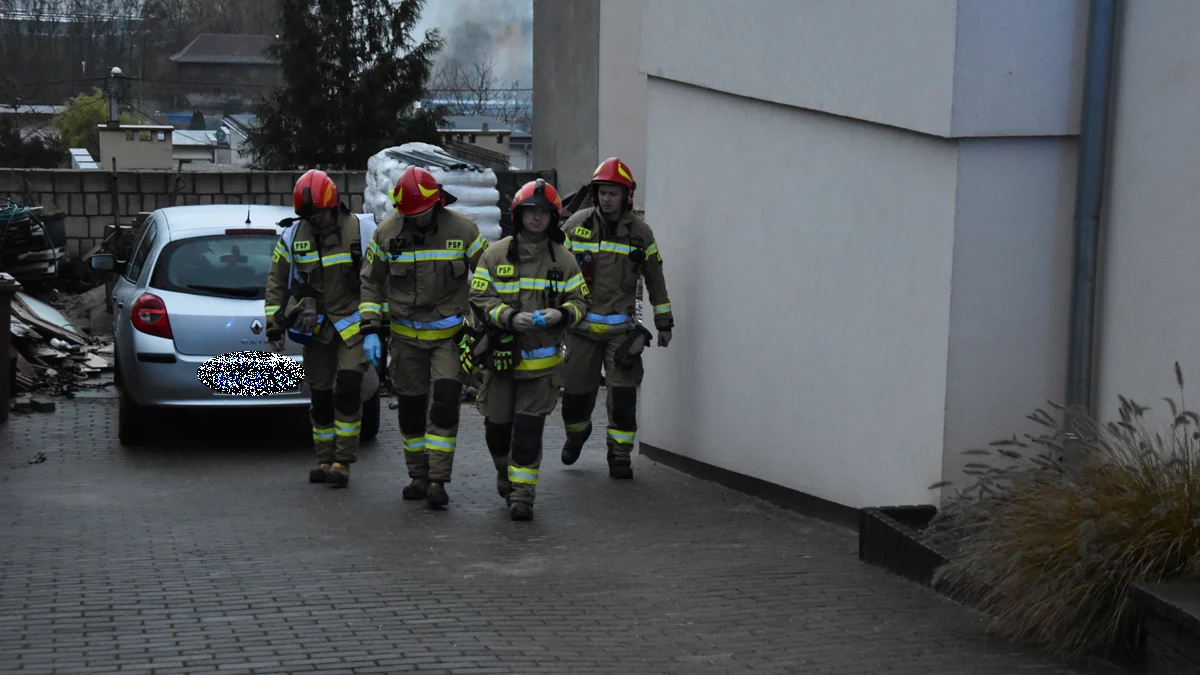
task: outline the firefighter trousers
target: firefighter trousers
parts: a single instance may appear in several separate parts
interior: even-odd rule
[[[615,363],[616,352],[629,333],[622,332],[584,336],[573,332],[567,335],[567,354],[564,366],[562,416],[568,444],[581,449],[592,432],[592,416],[599,390],[602,367],[605,381],[607,418],[606,441],[609,463],[627,466],[631,464],[631,456],[637,429],[637,390],[643,379],[644,370],[641,357],[628,369],[622,370]]]
[[[392,335],[389,351],[389,377],[397,395],[398,417],[407,468],[410,478],[445,483],[451,480],[459,421],[459,415],[463,384],[457,339],[417,340]]]
[[[315,448],[319,463],[334,463],[350,464],[355,462],[360,438],[362,410],[362,383],[367,365],[361,343],[351,347],[335,334],[328,343],[313,343],[303,346],[303,362],[306,382],[311,390],[310,417]]]
[[[512,489],[509,500],[513,503],[533,505],[542,455],[542,442],[545,420],[555,409],[559,396],[559,378],[557,373],[550,373],[529,379],[515,379],[510,376],[497,376],[491,372],[485,372],[478,400],[478,409],[485,419],[485,432],[488,448],[498,473],[507,477]]]

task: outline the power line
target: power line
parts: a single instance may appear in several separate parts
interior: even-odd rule
[[[255,83],[225,83],[218,81],[185,80],[165,78],[142,78],[122,77],[128,83],[182,85],[217,87],[272,89],[283,85]],[[9,88],[25,88],[73,84],[100,80],[104,80],[108,76],[95,76],[45,82],[11,83],[0,83],[0,89]],[[431,87],[425,89],[425,93],[478,93],[479,88],[463,87]],[[513,88],[498,86],[486,88],[494,92],[532,92],[534,88]]]

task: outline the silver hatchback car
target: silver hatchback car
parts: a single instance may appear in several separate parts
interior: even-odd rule
[[[258,398],[216,393],[197,378],[198,369],[212,357],[237,352],[269,350],[264,323],[265,284],[273,250],[282,230],[277,222],[296,215],[291,208],[261,205],[198,205],[163,208],[150,214],[138,230],[128,262],[106,254],[91,256],[89,266],[95,269],[120,273],[113,290],[115,353],[114,379],[119,391],[119,438],[123,445],[143,444],[154,407],[199,408],[234,407],[300,407],[309,405],[310,393],[304,382],[292,390]],[[379,432],[379,375],[370,367],[364,379],[362,441],[371,440]],[[301,360],[302,346],[287,340],[286,357]]]

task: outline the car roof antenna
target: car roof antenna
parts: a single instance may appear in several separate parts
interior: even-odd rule
[[[245,223],[247,225],[253,224],[251,222],[250,213],[251,209],[248,205],[247,213],[247,217]]]

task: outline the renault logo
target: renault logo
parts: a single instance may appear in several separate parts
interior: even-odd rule
[[[250,328],[252,332],[256,335],[262,332],[263,328],[263,324],[257,319],[251,323]]]

